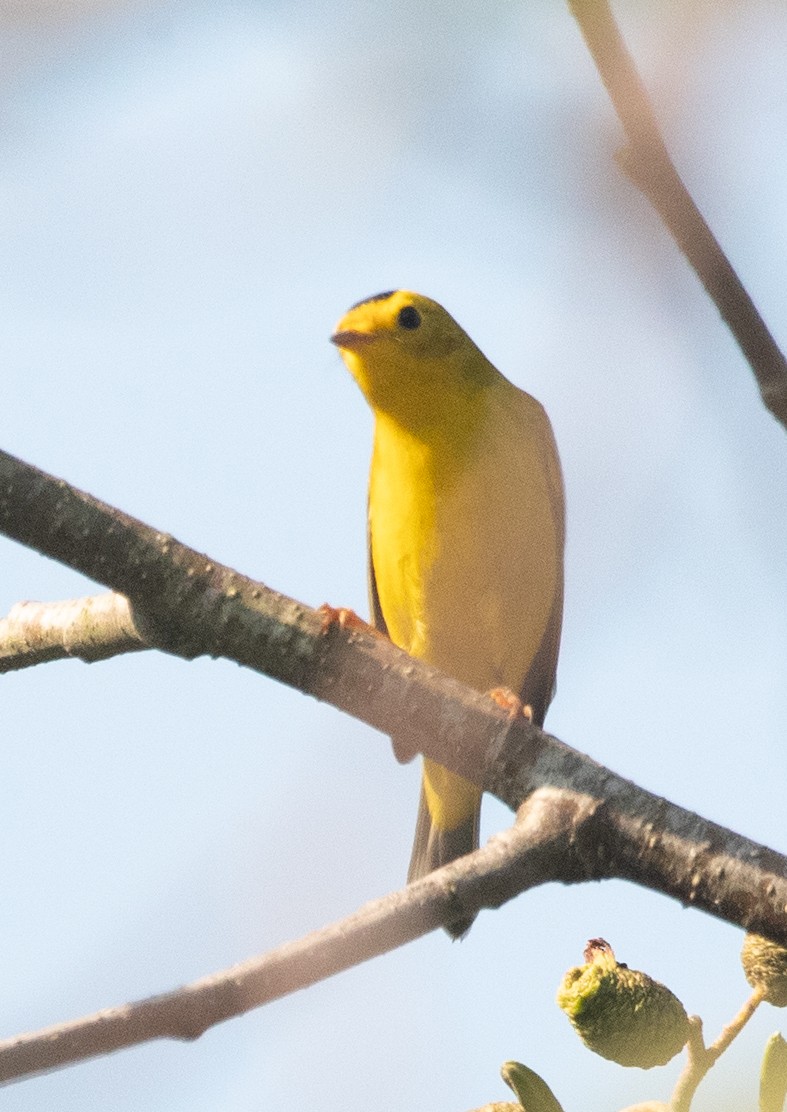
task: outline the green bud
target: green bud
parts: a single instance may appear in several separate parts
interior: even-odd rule
[[[767,1042],[762,1062],[760,1076],[759,1107],[760,1112],[782,1112],[787,1092],[787,1044],[779,1032],[772,1035]]]
[[[747,933],[741,953],[741,960],[747,981],[754,988],[762,990],[766,1001],[777,1007],[787,1007],[787,949],[757,934]]]
[[[585,950],[586,965],[568,970],[558,991],[557,1001],[588,1048],[601,1056],[625,1066],[637,1066],[644,1069],[666,1064],[683,1048],[689,1036],[689,1021],[684,1007],[671,991],[645,974],[618,963],[610,946],[602,939],[592,939]]]
[[[520,1063],[513,1061],[507,1061],[501,1068],[501,1075],[503,1079],[519,1099],[520,1104],[514,1107],[522,1108],[527,1112],[563,1112],[562,1108],[547,1084],[537,1073]]]

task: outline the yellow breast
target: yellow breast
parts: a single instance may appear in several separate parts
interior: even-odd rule
[[[392,639],[405,650],[482,691],[502,684],[518,691],[541,642],[559,582],[562,523],[553,498],[560,481],[549,426],[539,404],[504,380],[500,389],[484,391],[476,400],[477,411],[459,435],[454,435],[449,424],[431,438],[411,436],[397,423],[377,415],[369,499],[371,556],[381,608]]]

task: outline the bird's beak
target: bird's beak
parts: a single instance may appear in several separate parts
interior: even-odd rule
[[[341,330],[334,333],[330,338],[332,343],[341,349],[346,349],[352,351],[356,351],[372,343],[374,338],[372,334],[353,330]]]

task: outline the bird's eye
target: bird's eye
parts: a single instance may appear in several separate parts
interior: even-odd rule
[[[408,330],[415,330],[421,325],[421,316],[417,309],[409,305],[404,307],[399,311],[398,318],[398,322],[400,326]]]

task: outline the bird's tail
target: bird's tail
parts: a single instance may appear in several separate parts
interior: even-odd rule
[[[430,811],[427,796],[422,783],[414,841],[407,879],[410,883],[462,856],[472,852],[478,847],[480,807],[480,791],[474,809],[454,827],[446,828],[436,823]],[[458,939],[467,933],[474,920],[474,915],[455,920],[445,928],[452,938]]]

